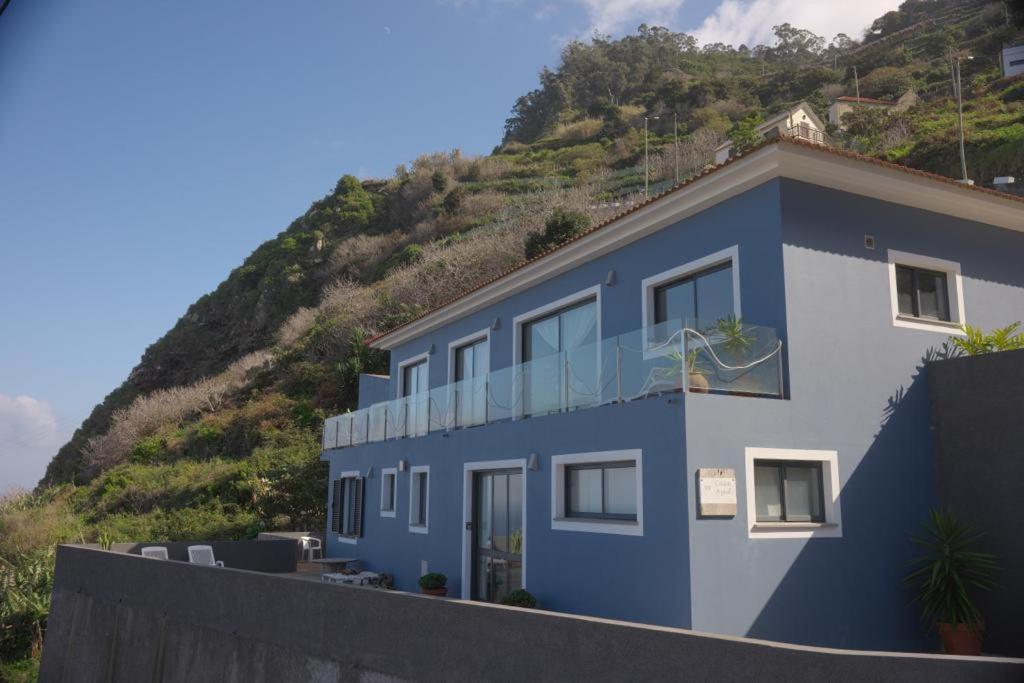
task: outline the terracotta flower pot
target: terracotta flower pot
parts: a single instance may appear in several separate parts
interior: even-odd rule
[[[696,393],[709,393],[709,383],[707,379],[703,374],[695,373],[689,373],[688,380],[689,391]]]
[[[940,622],[937,627],[946,653],[956,655],[980,655],[983,635],[983,626],[979,624],[968,625],[961,622],[955,626],[949,623]]]
[[[448,591],[447,587],[435,588],[421,588],[421,593],[427,595],[443,597],[447,596]]]

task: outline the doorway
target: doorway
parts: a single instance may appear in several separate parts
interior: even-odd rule
[[[471,599],[498,603],[511,592],[524,587],[524,473],[522,469],[493,469],[472,471],[472,516],[469,532],[471,547]]]

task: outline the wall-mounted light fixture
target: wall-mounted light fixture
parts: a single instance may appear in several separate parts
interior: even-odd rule
[[[500,319],[499,317],[495,317],[491,325],[491,330],[498,330],[500,327]]]
[[[527,466],[530,471],[535,471],[539,470],[539,458],[537,453],[530,453]]]
[[[374,468],[371,464],[367,471],[366,478],[369,479],[373,479],[374,477]]]
[[[398,468],[397,466],[398,471],[399,471],[403,472],[407,470],[407,461],[401,458],[398,462]]]
[[[433,354],[435,350],[435,346],[432,342],[428,347],[426,353],[429,355],[433,355]]]
[[[605,282],[606,286],[614,286],[616,283],[616,273],[614,269],[608,271]]]

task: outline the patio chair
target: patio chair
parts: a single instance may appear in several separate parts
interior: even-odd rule
[[[141,556],[147,558],[165,560],[169,559],[167,547],[161,546],[149,546],[141,549]]]
[[[215,559],[212,547],[209,545],[195,545],[188,547],[189,562],[194,564],[210,566],[224,567],[224,563]]]
[[[301,554],[302,558],[311,561],[314,559],[314,552],[319,554],[320,559],[323,557],[322,544],[319,538],[308,536],[303,536],[300,540],[302,549]]]

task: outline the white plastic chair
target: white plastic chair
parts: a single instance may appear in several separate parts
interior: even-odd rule
[[[195,545],[188,547],[189,562],[200,565],[211,566],[224,567],[224,563],[215,559],[212,547],[209,545]]]
[[[322,544],[319,538],[309,536],[305,536],[300,539],[302,546],[302,557],[311,561],[314,559],[314,552],[319,554],[319,557],[323,558]]]
[[[150,546],[141,549],[141,556],[152,559],[168,560],[169,558],[167,548],[162,546]]]

